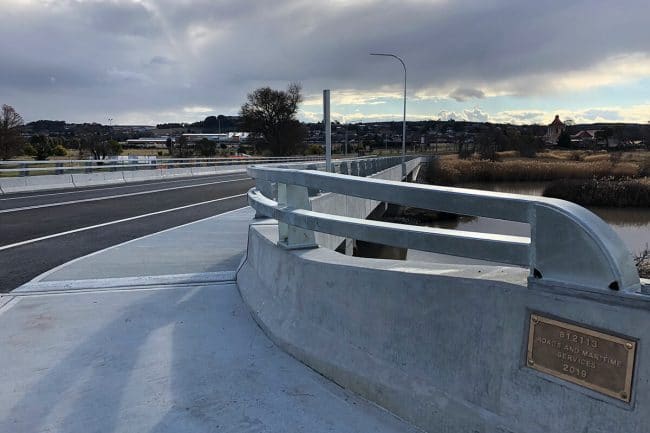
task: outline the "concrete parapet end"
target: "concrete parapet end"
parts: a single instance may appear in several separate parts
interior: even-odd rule
[[[356,392],[427,431],[453,433],[541,433],[574,431],[644,433],[650,423],[650,413],[646,409],[650,396],[650,346],[645,340],[650,333],[650,297],[639,294],[611,295],[586,296],[584,291],[527,286],[527,270],[518,268],[422,264],[400,261],[367,259],[345,256],[323,248],[304,250],[285,250],[276,246],[278,228],[273,225],[253,225],[250,229],[247,259],[237,275],[239,289],[255,318],[276,343],[300,360],[342,386]],[[528,325],[533,312],[638,341],[630,403],[625,402],[538,371],[526,366]]]

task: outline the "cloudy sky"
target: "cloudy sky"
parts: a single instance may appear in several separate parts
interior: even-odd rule
[[[520,123],[548,123],[556,113],[579,122],[613,121],[650,122],[650,7],[647,0],[329,0],[0,0],[0,103],[12,104],[27,121],[39,119],[106,122],[111,117],[114,124],[152,124],[171,121],[193,121],[215,114],[236,114],[247,93],[259,86],[283,88],[291,81],[302,82],[305,98],[300,115],[304,121],[322,118],[322,89],[331,88],[333,117],[341,121],[401,120],[403,71],[395,59],[369,56],[368,52],[391,52],[400,55],[408,65],[408,119],[451,119]]]

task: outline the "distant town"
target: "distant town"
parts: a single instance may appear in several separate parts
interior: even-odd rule
[[[59,147],[58,154],[83,158],[91,157],[102,158],[148,150],[151,155],[184,157],[193,156],[227,156],[258,153],[255,148],[255,141],[249,132],[242,131],[242,121],[239,116],[208,116],[204,120],[191,123],[171,123],[154,125],[106,125],[95,123],[74,124],[63,121],[39,120],[25,124],[21,132],[26,142],[33,145],[44,139],[51,142],[53,150]],[[498,151],[517,150],[524,154],[534,152],[543,148],[623,150],[645,148],[650,144],[650,125],[636,124],[597,124],[581,125],[563,121],[558,116],[548,125],[524,125],[498,124],[448,120],[444,121],[436,120],[407,122],[407,146],[409,151],[451,151],[470,154],[478,153],[485,156]],[[397,150],[401,147],[402,122],[342,123],[334,122],[332,128],[333,152],[361,153]],[[307,132],[303,154],[319,154],[324,152],[324,129],[322,122],[304,124]],[[99,140],[114,142],[103,154],[93,153],[87,142]]]

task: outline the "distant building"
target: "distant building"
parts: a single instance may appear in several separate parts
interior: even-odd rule
[[[151,138],[146,138],[130,139],[126,140],[126,147],[143,148],[155,148],[162,149],[166,148],[168,137],[149,137]],[[174,141],[172,138],[172,142]]]
[[[566,130],[566,125],[560,120],[559,115],[556,115],[554,121],[548,126],[547,131],[545,138],[546,143],[550,145],[557,145],[558,139],[562,132]]]
[[[227,133],[186,133],[182,134],[190,143],[194,143],[206,139],[211,141],[224,142],[242,142],[247,140],[249,136],[249,132],[231,132]]]
[[[571,140],[573,147],[591,148],[596,147],[600,144],[598,140],[605,136],[604,135],[602,130],[582,130],[577,133],[571,136]]]

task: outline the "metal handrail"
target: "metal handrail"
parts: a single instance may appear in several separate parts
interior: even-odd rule
[[[136,163],[140,161],[166,162],[170,161],[197,162],[225,161],[240,160],[248,161],[259,160],[266,160],[270,161],[283,160],[318,160],[324,157],[320,155],[314,156],[298,156],[276,157],[204,157],[182,158],[163,158],[155,157],[151,159],[122,159],[120,160],[111,158],[103,159],[71,159],[49,160],[8,160],[0,161],[0,165],[33,164],[46,164],[69,163],[87,163],[91,162],[95,163],[109,161],[118,161],[128,163]]]
[[[249,192],[249,203],[261,214],[275,219],[292,227],[388,245],[517,265],[528,265],[532,278],[558,285],[566,285],[607,290],[637,291],[640,287],[640,280],[630,252],[609,225],[587,209],[570,202],[550,198],[398,182],[333,173],[263,166],[248,167],[248,175],[263,183],[277,183],[279,191],[287,191],[277,201],[256,187]],[[480,216],[526,223],[532,228],[530,238],[429,228],[360,219],[321,213],[312,211],[308,199],[308,189],[317,190],[401,205],[465,215]]]
[[[103,171],[111,169],[143,170],[161,168],[177,168],[203,166],[246,165],[265,163],[298,162],[323,160],[321,156],[314,157],[282,157],[260,158],[199,158],[185,159],[177,158],[142,160],[135,159],[131,160],[63,160],[41,161],[0,161],[0,173],[24,173],[24,174],[56,171],[58,174],[75,171]],[[17,168],[3,168],[3,166],[17,166]],[[34,164],[38,167],[29,167]],[[81,165],[69,165],[71,164],[83,164]]]

